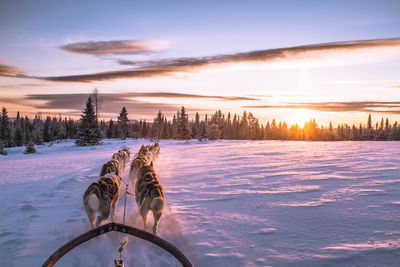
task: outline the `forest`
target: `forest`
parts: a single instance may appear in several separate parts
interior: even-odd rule
[[[388,118],[382,119],[374,124],[370,113],[365,124],[354,125],[340,124],[334,128],[330,122],[329,127],[319,126],[315,119],[311,119],[301,127],[296,124],[289,127],[285,122],[269,121],[264,125],[250,112],[245,111],[241,114],[224,114],[219,110],[210,115],[206,115],[201,120],[198,112],[193,118],[189,118],[187,111],[183,105],[170,120],[160,110],[155,116],[154,120],[150,122],[143,119],[129,119],[126,107],[122,108],[117,120],[98,120],[92,96],[89,96],[80,120],[58,116],[48,116],[44,117],[38,114],[32,119],[27,116],[22,117],[18,111],[15,118],[10,119],[7,109],[3,107],[0,116],[0,150],[9,147],[28,145],[40,145],[46,142],[68,139],[76,139],[76,145],[92,145],[97,144],[104,138],[119,138],[123,140],[127,138],[146,138],[154,140],[169,139],[187,140],[191,139],[206,140],[228,139],[239,140],[288,140],[311,141],[394,141],[400,140],[400,129],[397,121],[391,124]]]

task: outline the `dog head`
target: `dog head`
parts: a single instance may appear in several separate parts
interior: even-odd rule
[[[150,152],[149,147],[150,146],[146,146],[142,145],[138,153],[138,155],[142,155],[143,156],[148,152]]]

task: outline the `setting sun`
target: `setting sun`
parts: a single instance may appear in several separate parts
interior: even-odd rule
[[[312,112],[306,109],[296,109],[298,110],[294,110],[291,116],[288,121],[289,124],[291,125],[298,124],[299,127],[303,127],[305,123],[306,122],[311,119],[312,119]]]

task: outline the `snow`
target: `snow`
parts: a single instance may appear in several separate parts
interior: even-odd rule
[[[161,152],[155,167],[165,191],[166,207],[157,233],[183,251],[196,266],[397,266],[400,259],[400,142],[303,142],[281,141],[218,141],[200,142],[192,140],[187,144],[181,141],[169,140],[160,142]],[[75,147],[73,141],[65,141],[52,145],[36,146],[37,154],[23,154],[24,147],[7,149],[9,155],[0,158],[0,266],[40,266],[58,247],[91,228],[82,207],[82,195],[90,183],[98,179],[101,166],[118,150],[127,146],[136,153],[142,144],[151,144],[148,140],[130,140],[125,141],[115,140],[103,140],[103,145],[88,147]],[[55,266],[113,266],[113,259],[118,257],[119,233],[112,232],[77,247],[61,259]],[[172,256],[146,241],[131,236],[126,249],[125,266],[180,266]],[[134,198],[128,197],[128,223],[132,225],[137,209]],[[118,203],[117,221],[122,222],[123,200]],[[133,226],[141,228],[143,223],[139,217]],[[123,178],[128,181],[128,167]],[[152,218],[149,222],[151,232]]]

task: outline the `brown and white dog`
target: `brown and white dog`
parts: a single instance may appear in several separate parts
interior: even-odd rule
[[[102,177],[98,181],[93,183],[88,187],[83,196],[83,203],[84,209],[86,213],[91,224],[92,228],[100,226],[101,222],[107,219],[111,214],[111,219],[114,221],[116,209],[119,197],[120,187],[122,180],[121,178],[113,173],[109,173]],[[100,213],[95,223],[96,212]]]
[[[115,173],[117,176],[122,177],[121,172],[121,165],[119,161],[114,159],[113,159],[103,164],[103,165],[100,172],[100,177],[101,177],[109,173]]]
[[[158,143],[156,143],[152,145],[146,145],[145,147],[143,144],[138,153],[138,155],[145,155],[150,158],[150,161],[154,162],[157,160],[160,153],[160,147]]]
[[[115,160],[119,161],[119,162],[121,165],[121,169],[124,170],[126,165],[129,163],[130,156],[131,152],[130,152],[129,148],[125,148],[121,150],[120,150],[116,153],[114,153],[112,158]]]
[[[147,229],[147,216],[149,211],[152,211],[154,217],[153,234],[156,234],[158,225],[165,205],[165,200],[163,190],[158,178],[151,162],[150,165],[144,166],[138,171],[138,177],[135,186],[135,193],[136,201],[138,208],[143,220],[144,228]]]
[[[143,167],[146,166],[150,165],[151,161],[151,157],[149,156],[150,152],[145,152],[147,153],[138,153],[138,155],[132,160],[130,168],[129,177],[130,180],[132,185],[135,185],[135,183],[137,179],[139,170]]]
[[[160,152],[160,147],[157,141],[154,145],[151,145],[149,149],[152,154],[152,161],[154,162],[158,159]]]

